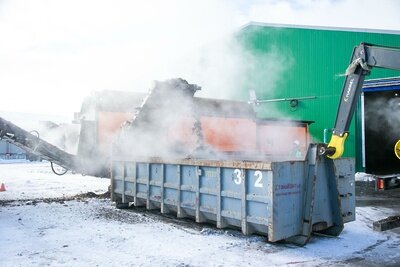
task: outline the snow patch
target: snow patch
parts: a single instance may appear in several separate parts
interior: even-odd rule
[[[353,265],[394,265],[400,263],[400,231],[375,232],[371,229],[373,221],[392,215],[395,211],[389,208],[357,207],[356,221],[346,224],[343,232],[339,237],[331,238],[316,236],[304,247],[278,243],[267,243],[264,236],[244,236],[239,231],[218,229],[205,225],[185,223],[176,223],[161,215],[137,209],[129,210],[117,210],[109,199],[88,198],[65,201],[46,202],[39,199],[56,197],[71,196],[85,192],[106,192],[110,180],[68,173],[64,176],[57,176],[52,173],[47,163],[24,163],[22,164],[0,164],[0,183],[4,182],[7,187],[7,192],[0,192],[0,232],[1,236],[0,249],[2,253],[1,266],[40,266],[44,265],[59,266],[187,266],[273,266],[288,265],[292,266]]]

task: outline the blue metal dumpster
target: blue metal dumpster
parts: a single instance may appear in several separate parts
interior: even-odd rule
[[[330,235],[338,235],[342,231],[344,223],[355,220],[355,205],[354,162],[349,159],[332,160],[319,155],[320,145],[311,144],[305,159],[296,161],[225,161],[194,159],[169,160],[153,158],[146,161],[120,160],[114,158],[112,166],[112,176],[111,180],[112,198],[118,205],[130,203],[135,206],[145,206],[149,209],[160,209],[162,213],[174,212],[179,217],[188,217],[195,218],[196,222],[214,222],[218,228],[240,228],[244,234],[258,233],[267,236],[270,242],[285,240],[302,245],[307,243],[312,232],[320,232]]]

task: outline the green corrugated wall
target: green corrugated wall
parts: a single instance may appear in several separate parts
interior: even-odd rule
[[[259,99],[268,99],[315,96],[316,99],[300,101],[297,108],[291,108],[288,102],[266,103],[259,106],[257,110],[259,117],[273,117],[315,121],[309,128],[314,141],[323,141],[323,132],[325,128],[330,130],[333,126],[344,79],[343,74],[349,63],[353,47],[363,42],[382,45],[400,47],[400,34],[353,31],[347,31],[335,29],[323,29],[301,28],[285,26],[250,24],[239,31],[237,37],[244,49],[256,57],[265,58],[277,62],[277,68],[271,67],[271,63],[265,60],[256,63],[245,75],[249,88],[244,88],[239,97],[248,100],[248,89],[255,90]],[[356,156],[355,141],[357,136],[353,119],[346,145],[344,156]],[[379,69],[374,69],[367,79],[400,76],[398,71]],[[280,75],[272,80],[273,75]]]

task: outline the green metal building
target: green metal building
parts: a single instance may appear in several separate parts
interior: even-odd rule
[[[255,23],[249,23],[238,32],[237,37],[242,47],[256,59],[245,75],[249,87],[241,93],[241,98],[248,98],[248,89],[255,90],[258,99],[267,99],[297,98],[299,102],[280,101],[261,104],[256,109],[260,117],[268,117],[315,121],[309,126],[313,142],[322,142],[324,138],[324,129],[329,129],[333,127],[344,79],[343,75],[349,63],[353,48],[362,42],[379,45],[400,47],[400,31],[394,31],[342,28],[316,27]],[[355,141],[360,138],[361,133],[357,126],[360,115],[359,108],[353,119],[350,129],[350,135],[347,139],[344,156],[355,157],[360,142]],[[379,69],[374,69],[368,79],[391,77],[400,75],[398,71]],[[329,140],[331,135],[325,136]],[[356,166],[360,167],[359,161]]]

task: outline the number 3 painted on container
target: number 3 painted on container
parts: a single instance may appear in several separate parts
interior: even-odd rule
[[[234,181],[237,185],[241,184],[242,180],[241,170],[239,169],[235,169],[234,172],[235,175],[236,173],[236,178],[235,176]]]
[[[262,189],[263,185],[262,180],[263,176],[261,171],[255,171],[254,176],[258,178],[257,179],[255,182],[254,186],[257,187],[261,187]]]

